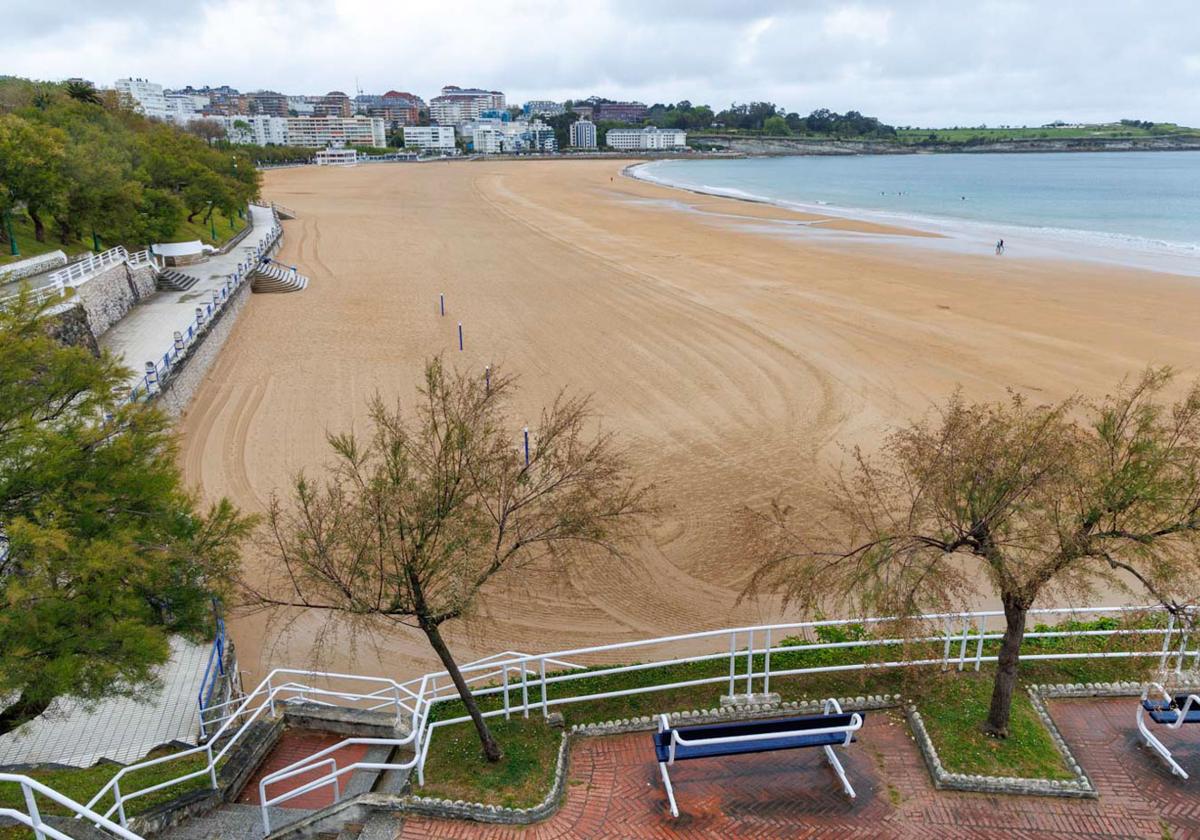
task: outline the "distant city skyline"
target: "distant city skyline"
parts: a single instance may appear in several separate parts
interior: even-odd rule
[[[1040,124],[1054,120],[1097,121],[1133,118],[1200,125],[1200,16],[1191,0],[1162,0],[1155,3],[998,0],[952,6],[932,0],[791,3],[773,0],[743,2],[602,0],[585,5],[531,0],[456,5],[453,15],[427,3],[378,7],[366,0],[264,0],[218,0],[210,5],[170,0],[127,0],[105,4],[102,16],[91,3],[67,2],[30,9],[24,1],[0,0],[0,18],[5,21],[3,73],[52,80],[80,76],[110,87],[118,77],[142,77],[172,88],[228,84],[245,92],[263,89],[289,94],[414,92],[428,100],[446,85],[503,90],[511,104],[597,95],[652,104],[688,100],[721,109],[734,101],[766,100],[803,114],[817,108],[860,111],[896,125]]]

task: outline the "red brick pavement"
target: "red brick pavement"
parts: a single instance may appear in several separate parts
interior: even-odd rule
[[[287,730],[251,778],[238,798],[239,803],[260,805],[259,782],[265,776],[342,741],[346,736],[306,730]],[[325,807],[334,803],[334,788],[331,784],[297,796],[278,805],[284,808],[309,809]],[[312,770],[267,786],[267,798],[273,798],[287,790],[293,790],[333,770],[332,766],[326,764]],[[336,760],[339,769],[362,759],[369,747],[365,745],[349,745],[327,756]],[[340,788],[344,789],[349,780],[350,773],[339,778]]]
[[[848,801],[819,749],[681,762],[671,770],[681,817],[670,818],[648,733],[581,739],[573,749],[568,794],[557,815],[534,826],[515,828],[408,817],[398,838],[472,838],[507,839],[680,837],[685,838],[1000,838],[1117,837],[1162,839],[1167,826],[1174,840],[1200,839],[1200,737],[1186,732],[1166,735],[1193,779],[1175,779],[1152,754],[1135,743],[1135,699],[1055,701],[1050,708],[1058,725],[1101,795],[1098,801],[936,792],[901,716],[870,713],[859,740],[843,752],[843,762],[859,797]]]

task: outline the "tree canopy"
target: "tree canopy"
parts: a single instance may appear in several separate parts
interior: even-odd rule
[[[236,566],[238,545],[252,524],[223,499],[202,515],[182,483],[166,418],[151,405],[123,402],[113,392],[126,381],[127,372],[107,354],[97,358],[82,348],[62,346],[49,336],[39,310],[25,300],[0,312],[0,735],[41,714],[57,696],[91,700],[131,691],[153,679],[153,668],[166,660],[170,633],[198,634],[211,627],[210,600],[223,591]]]
[[[516,444],[520,430],[505,414],[515,381],[495,371],[488,379],[447,371],[437,357],[426,365],[424,382],[409,412],[390,407],[377,396],[371,403],[372,436],[363,440],[348,432],[328,437],[336,460],[318,483],[297,475],[289,501],[273,500],[268,514],[272,547],[266,580],[244,584],[250,606],[324,610],[369,630],[402,625],[421,629],[446,668],[476,726],[486,757],[494,762],[502,755],[440,631],[442,624],[468,615],[485,584],[498,575],[534,570],[555,576],[581,545],[611,551],[649,509],[648,488],[636,484],[613,434],[591,431],[595,421],[587,398],[559,394],[530,431],[528,455]]]
[[[1070,399],[1054,405],[1035,405],[1015,394],[1006,403],[970,403],[956,393],[936,416],[892,432],[875,458],[856,450],[851,464],[828,489],[826,510],[798,512],[779,504],[749,517],[750,536],[765,559],[754,584],[781,593],[788,599],[815,611],[840,603],[865,612],[900,615],[967,609],[986,587],[1000,596],[1006,621],[986,733],[1005,737],[1027,612],[1040,599],[1057,593],[1084,602],[1101,587],[1152,598],[1183,617],[1200,593],[1200,382],[1169,406],[1161,398],[1171,371],[1153,369],[1101,400]]]
[[[37,241],[47,241],[47,228],[52,225],[61,244],[69,245],[94,232],[106,243],[141,247],[152,241],[169,240],[185,218],[220,210],[230,216],[259,194],[259,176],[246,149],[218,147],[177,127],[143,117],[111,95],[106,96],[81,83],[39,84],[16,78],[0,78],[0,209],[26,213],[32,222]]]

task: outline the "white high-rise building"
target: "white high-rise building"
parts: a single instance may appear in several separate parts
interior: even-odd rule
[[[402,130],[405,148],[414,148],[422,150],[430,150],[446,152],[452,152],[456,150],[455,129],[451,126],[404,126]]]
[[[235,144],[253,144],[261,146],[272,145],[289,145],[288,118],[264,115],[239,115],[237,116],[213,116],[205,118],[219,123],[225,128],[227,140]]]
[[[605,144],[612,148],[622,150],[662,150],[686,148],[686,131],[674,129],[662,129],[649,126],[641,129],[611,129],[606,132]]]
[[[441,95],[429,101],[430,120],[440,125],[456,125],[479,118],[486,111],[504,111],[506,100],[503,92],[471,88],[465,89],[454,86],[444,86],[441,91]]]
[[[116,81],[114,86],[119,95],[132,106],[148,117],[165,120],[170,117],[162,85],[156,84],[140,78],[124,78]]]
[[[504,141],[505,135],[503,129],[493,126],[480,126],[474,129],[473,138],[473,149],[476,154],[496,154],[504,151]]]
[[[384,120],[378,117],[359,116],[350,117],[287,117],[288,144],[295,146],[322,148],[333,145],[385,147],[386,143]]]
[[[580,119],[570,125],[570,145],[575,148],[592,149],[597,149],[597,134],[595,124],[588,119]]]

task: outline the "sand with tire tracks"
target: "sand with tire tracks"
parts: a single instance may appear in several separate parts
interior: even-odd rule
[[[562,385],[593,392],[605,425],[628,437],[640,472],[658,486],[665,512],[652,537],[630,547],[625,558],[582,559],[567,575],[527,578],[490,587],[474,621],[450,629],[462,657],[512,649],[536,651],[769,620],[780,614],[770,601],[736,601],[755,558],[745,556],[729,526],[738,510],[785,491],[796,499],[814,491],[848,445],[871,445],[886,426],[918,415],[960,384],[971,397],[1000,397],[1010,385],[1049,400],[1078,390],[1097,395],[1150,362],[1174,364],[1189,376],[1200,372],[1200,296],[1194,279],[1080,264],[940,253],[906,244],[906,232],[842,220],[828,222],[766,206],[670,190],[619,176],[622,165],[609,161],[491,162],[287,169],[266,173],[265,195],[296,210],[280,258],[313,278],[302,294],[254,295],[181,425],[183,467],[206,498],[227,494],[246,509],[259,510],[296,469],[318,467],[327,457],[324,434],[361,421],[369,394],[411,395],[425,357],[438,352],[474,371],[498,363],[521,376],[513,436]],[[258,615],[230,621],[243,666],[255,678],[268,666],[308,666],[318,616],[299,616],[282,637]],[[409,677],[433,661],[422,637],[400,631],[379,643],[340,644],[324,664],[342,669]],[[447,317],[437,316],[437,293],[446,293]],[[457,322],[464,324],[466,350],[457,351]]]

